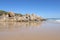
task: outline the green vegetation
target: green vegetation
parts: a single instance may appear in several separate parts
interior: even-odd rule
[[[10,13],[2,10],[0,10],[0,11],[0,16],[9,14]],[[24,16],[20,13],[14,13],[16,17],[17,16]]]
[[[23,16],[21,13],[17,14],[19,13],[15,13],[15,16]]]
[[[0,11],[0,15],[1,17],[4,13],[5,15],[8,14],[8,12],[1,10]]]

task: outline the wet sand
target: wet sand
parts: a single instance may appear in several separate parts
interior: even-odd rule
[[[0,40],[60,40],[60,23],[54,22],[40,22],[38,23],[34,22],[28,23],[30,22],[0,22]]]

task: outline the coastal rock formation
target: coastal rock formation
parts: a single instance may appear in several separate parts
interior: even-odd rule
[[[42,19],[40,17],[34,14],[30,15],[30,20],[33,21],[40,21]]]
[[[9,12],[8,15],[10,17],[14,17],[16,15],[12,12]]]
[[[11,12],[6,12],[6,15],[5,13],[1,15],[3,16],[0,17],[0,20],[7,21],[13,21],[11,22],[16,21],[23,22],[36,21],[42,21],[43,19],[43,18],[38,16],[34,14],[30,14],[32,15],[28,14],[22,15],[23,14],[18,14]],[[1,14],[1,13],[0,12],[0,14]]]
[[[41,21],[42,19],[42,18],[34,14],[30,15],[31,14],[25,14],[24,16],[20,17],[16,16],[18,17],[16,17],[17,21],[25,21],[23,22],[30,21]]]

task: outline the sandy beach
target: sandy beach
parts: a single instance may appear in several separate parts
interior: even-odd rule
[[[28,23],[22,22],[23,23],[15,22],[0,22],[0,40],[60,40],[60,23],[49,22],[45,22],[35,23],[34,22],[32,23],[26,22]]]

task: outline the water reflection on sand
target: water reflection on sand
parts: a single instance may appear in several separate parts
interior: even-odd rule
[[[36,28],[41,27],[39,26],[43,23],[41,22],[0,22],[0,31],[12,31],[16,30],[14,31],[18,30],[21,31],[19,30],[27,29]]]
[[[55,23],[57,22],[53,23],[55,22],[0,22],[0,40],[60,40],[60,23]]]

